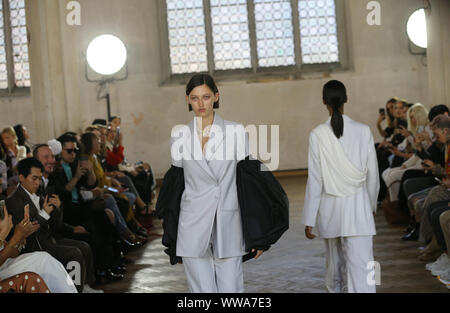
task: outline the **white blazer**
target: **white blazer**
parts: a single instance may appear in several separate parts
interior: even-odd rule
[[[379,181],[378,166],[372,133],[368,126],[354,121],[344,114],[344,134],[339,140],[346,155],[352,164],[361,171],[367,169],[367,179],[365,184],[353,195],[345,197],[337,197],[325,194],[323,186],[323,177],[321,170],[317,135],[315,132],[317,128],[311,132],[309,145],[308,176],[304,206],[301,221],[303,225],[314,227],[321,238],[331,238],[357,236],[372,236],[376,234],[373,212],[377,210],[377,199],[380,186]],[[330,127],[331,116],[325,124]]]
[[[213,253],[216,258],[240,257],[246,254],[244,243],[241,216],[237,194],[236,171],[237,163],[248,155],[248,139],[243,125],[223,120],[216,112],[211,135],[206,147],[205,155],[202,152],[200,139],[197,133],[196,118],[187,126],[182,126],[172,132],[171,144],[172,150],[172,165],[184,168],[185,190],[181,198],[176,251],[179,257],[205,257],[210,241],[213,245]],[[227,128],[237,130],[234,134],[227,133]]]

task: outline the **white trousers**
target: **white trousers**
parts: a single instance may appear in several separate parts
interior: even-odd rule
[[[77,293],[77,290],[71,278],[62,264],[46,252],[35,252],[31,253],[23,254],[15,258],[7,259],[0,267],[0,281],[25,272],[32,272],[40,275],[52,293]]]
[[[346,237],[329,239],[325,239],[326,249],[326,262],[327,272],[325,282],[327,291],[331,293],[376,293],[376,283],[372,283],[373,275],[373,248],[373,236],[361,236],[359,237]]]
[[[202,258],[193,258],[183,257],[183,263],[189,287],[191,293],[244,293],[244,283],[243,272],[242,257],[237,257],[221,259],[215,258],[211,245],[206,256]]]

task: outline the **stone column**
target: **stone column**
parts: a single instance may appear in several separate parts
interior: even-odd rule
[[[60,4],[60,0],[42,0],[38,1],[26,0],[26,5],[27,23],[30,41],[29,43],[31,76],[32,84],[31,91],[33,110],[33,118],[36,132],[33,136],[37,142],[44,142],[61,134],[66,130],[68,123],[66,100],[64,69],[62,43],[61,37]]]
[[[446,0],[431,0],[431,10],[427,10],[428,44],[427,52],[428,56],[430,99],[432,105],[443,104],[450,106],[450,1]]]

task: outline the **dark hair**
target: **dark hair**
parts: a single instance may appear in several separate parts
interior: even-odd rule
[[[447,113],[448,114],[450,114],[449,108],[445,105],[443,104],[439,104],[441,105],[437,105],[432,108],[429,113],[429,121],[432,122],[435,118],[436,116]]]
[[[333,80],[324,85],[323,92],[323,100],[325,104],[331,107],[333,111],[331,121],[331,125],[335,134],[337,138],[343,137],[344,127],[344,123],[342,114],[340,111],[341,108],[348,100],[346,88],[342,82],[335,80]]]
[[[63,148],[64,146],[64,144],[67,143],[73,143],[78,144],[76,137],[70,134],[64,134],[57,139],[61,144]]]
[[[32,168],[37,168],[44,172],[44,167],[40,161],[34,158],[29,158],[22,160],[18,163],[17,167],[19,175],[23,175],[25,178],[29,176]]]
[[[21,124],[17,124],[19,125],[14,126],[14,130],[15,130],[18,142],[18,145],[22,146],[25,145],[25,141],[26,141],[23,130],[23,125]]]
[[[387,103],[387,104],[391,103],[395,104],[398,100],[395,98],[391,98]]]
[[[107,126],[108,123],[107,122],[105,119],[95,119],[92,124],[93,125],[100,125]]]
[[[120,119],[121,121],[121,117],[117,116],[111,116],[109,119],[110,124],[114,119]]]
[[[82,154],[91,154],[93,147],[93,143],[92,145],[93,139],[97,136],[93,133],[86,133],[81,136],[82,152]]]
[[[214,94],[217,94],[219,91],[213,77],[207,74],[198,74],[194,76],[190,79],[190,80],[186,87],[186,95],[189,96],[193,89],[194,89],[199,86],[206,85],[212,90]],[[218,109],[219,107],[219,99],[218,101],[214,103],[213,109]],[[192,111],[192,105],[188,103],[189,111]]]
[[[41,148],[44,147],[50,148],[48,144],[40,144],[36,145],[33,151],[33,158],[38,159],[39,148],[40,150]]]

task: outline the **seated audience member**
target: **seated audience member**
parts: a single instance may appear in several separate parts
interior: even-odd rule
[[[81,140],[83,147],[82,155],[86,155],[91,163],[92,162],[95,175],[97,179],[97,188],[114,189],[117,191],[110,191],[111,194],[105,192],[102,196],[106,203],[106,207],[114,212],[115,220],[115,225],[125,244],[131,247],[138,247],[142,246],[142,242],[138,239],[144,240],[147,239],[140,236],[138,237],[132,233],[127,224],[126,220],[131,221],[133,218],[132,211],[132,207],[136,198],[132,193],[126,192],[120,183],[116,179],[106,176],[96,154],[100,152],[100,139],[93,133],[86,133],[82,135]],[[118,206],[122,205],[122,211]],[[121,204],[117,204],[118,200]]]
[[[0,281],[0,293],[51,293],[48,287],[41,276],[35,273],[29,272],[25,272],[6,279]]]
[[[121,124],[121,118],[118,116],[114,116],[110,118],[109,121],[111,125],[114,129],[120,128]]]
[[[55,187],[56,192],[61,198],[64,209],[64,220],[69,223],[75,225],[82,225],[82,233],[73,235],[68,237],[74,239],[82,240],[88,242],[92,248],[94,255],[95,266],[101,277],[111,280],[117,280],[123,278],[122,272],[126,271],[124,265],[120,263],[120,250],[116,243],[119,238],[117,231],[108,218],[108,214],[115,218],[113,212],[107,209],[104,202],[94,200],[94,194],[101,197],[103,189],[94,190],[96,183],[96,178],[93,169],[92,163],[88,160],[79,160],[77,153],[78,149],[75,137],[68,135],[64,135],[58,138],[62,145],[61,161],[51,177],[51,185]]]
[[[7,196],[11,195],[17,187],[18,182],[17,163],[22,159],[26,158],[26,148],[22,146],[18,146],[17,137],[13,128],[9,127],[4,129],[1,133],[0,139],[3,152],[6,154],[6,160],[5,162],[8,168],[8,174],[7,172],[8,179],[7,186],[8,184]]]
[[[33,145],[27,142],[29,139],[29,135],[28,131],[26,127],[20,124],[17,125],[13,127],[17,136],[17,141],[19,146],[22,146],[26,148],[26,152],[28,158],[32,156]]]
[[[396,167],[400,166],[405,160],[399,155],[397,156],[392,153],[396,152],[400,152],[397,148],[404,140],[405,138],[402,134],[403,128],[407,128],[406,113],[405,115],[403,102],[397,100],[393,107],[393,118],[394,116],[392,135],[377,146],[377,158],[379,167],[380,183],[380,190],[378,198],[378,201],[383,201],[386,196],[387,188],[381,175],[387,169],[391,167]]]
[[[445,146],[436,140],[432,140],[431,136],[427,136],[428,130],[424,132],[416,138],[415,153],[417,156],[423,160],[430,160],[444,167],[445,159]],[[432,176],[431,172],[425,172],[424,169],[409,169],[403,174],[400,185],[404,186],[405,181],[414,178],[418,178]],[[433,122],[437,116],[442,115],[448,116],[450,110],[444,105],[439,105],[431,108],[429,115],[429,121]],[[398,208],[408,214],[410,212],[408,200],[403,188],[400,188],[398,196]],[[415,235],[411,238],[416,238],[417,233],[416,224],[413,219],[406,231],[405,239],[407,240],[411,235]],[[426,188],[435,186],[438,183],[422,185],[422,189],[425,190]],[[418,144],[418,140],[422,143],[425,141],[425,144]],[[431,130],[431,124],[426,128]],[[428,149],[424,147],[429,146]]]
[[[106,168],[110,172],[103,172],[108,177],[112,177],[122,184],[128,191],[132,193],[136,199],[135,202],[138,213],[149,214],[150,210],[147,205],[142,199],[138,190],[135,185],[133,180],[122,172],[117,170],[117,166],[113,168],[107,164],[107,154],[111,151],[106,148],[108,132],[111,132],[110,127],[104,128],[99,125],[86,128],[86,132],[94,133],[99,138],[101,138],[100,150],[96,155],[97,159],[104,169]],[[147,230],[142,227],[141,223],[135,215],[130,213],[130,215],[127,224],[131,231],[143,237],[147,237]],[[152,216],[145,216],[146,228],[150,228],[153,226],[152,221]],[[135,179],[137,180],[142,177],[137,173],[135,174],[139,176]]]
[[[66,293],[76,293],[77,291],[73,282],[63,265],[49,254],[45,252],[36,252],[19,255],[20,254],[26,240],[40,228],[39,223],[30,221],[29,209],[29,205],[26,205],[22,212],[23,219],[16,226],[12,235],[8,241],[5,240],[9,235],[13,226],[12,217],[9,215],[6,207],[2,208],[4,211],[4,218],[0,220],[0,292],[7,292],[11,289],[17,292],[39,292]]]
[[[440,201],[450,201],[450,194],[443,184],[435,187],[429,186],[423,190],[410,196],[408,202],[411,215],[416,224],[414,228],[414,232],[408,236],[403,237],[404,240],[417,240],[419,237],[419,231],[423,234],[426,241],[430,240],[431,227],[427,215],[427,211],[432,203]],[[423,165],[425,172],[429,172],[433,176],[439,179],[446,178],[450,172],[450,169],[448,159],[448,154],[450,147],[450,118],[444,115],[437,116],[431,125],[437,142],[438,142],[445,147],[445,153],[444,151],[445,160],[444,164],[435,163],[429,159],[424,160]]]
[[[444,232],[445,228],[442,227],[440,218],[442,214],[450,210],[449,201],[440,201],[433,203],[428,211],[428,219],[431,225],[432,231],[432,239],[430,243],[422,253],[422,258],[427,259],[428,255],[430,260],[435,259],[438,255],[439,258],[436,263],[433,267],[433,276],[438,276],[442,272],[450,268],[450,259],[448,254],[447,245],[445,240],[445,236]],[[442,182],[443,185],[450,187],[450,179],[445,178]]]
[[[114,177],[134,194],[136,198],[136,207],[139,212],[145,214],[149,214],[151,210],[146,202],[141,198],[141,194],[148,193],[148,195],[144,195],[147,199],[150,198],[151,190],[150,179],[148,173],[144,170],[143,166],[138,168],[132,168],[131,172],[125,171],[130,174],[128,176],[119,170],[120,166],[124,160],[124,148],[121,144],[118,138],[121,138],[121,134],[119,134],[111,126],[107,131],[106,141],[105,145],[106,151],[106,167],[108,171],[105,174],[110,177]],[[143,179],[144,181],[143,191],[139,192],[134,183],[135,182],[140,186]],[[146,179],[147,183],[144,183]]]
[[[426,136],[431,137],[432,133],[428,126],[428,110],[423,105],[418,103],[410,108],[407,113],[408,129],[404,128],[403,127],[402,134],[406,139],[405,140],[406,145],[405,150],[408,150],[412,152],[413,146],[414,147],[419,136],[425,136],[422,132],[426,132]],[[394,202],[398,200],[398,195],[400,187],[400,184],[403,173],[409,169],[422,169],[422,159],[413,153],[400,152],[397,148],[393,149],[395,155],[403,157],[407,160],[400,167],[390,168],[386,169],[382,174],[383,179],[388,189],[389,193],[390,201]],[[425,145],[428,149],[428,143],[424,140],[419,142],[421,145]]]
[[[61,219],[58,228],[55,228],[55,235],[77,242],[85,241],[89,246],[89,248],[80,249],[83,254],[83,257],[91,272],[94,263],[93,252],[89,240],[86,240],[89,235],[81,221],[72,218],[74,214],[70,206],[66,208],[62,201],[60,207],[54,209],[62,211],[60,213]],[[54,171],[56,164],[52,149],[49,146],[45,145],[38,145],[34,151],[34,157],[43,165],[44,169],[42,177],[42,181],[38,190],[37,195],[44,199],[46,195],[50,196],[54,196],[59,199],[59,195],[60,187],[55,179]],[[93,283],[92,276],[89,271],[88,276],[89,280],[85,285],[82,292],[89,293],[101,292],[93,289],[88,285]],[[86,184],[87,186],[95,184],[96,179],[91,168],[91,171],[87,170],[86,175]],[[97,281],[101,279],[103,272],[96,272]],[[60,147],[62,147],[61,143],[57,141]]]
[[[7,168],[6,163],[4,163],[1,159],[0,162],[0,200],[2,200],[6,199],[7,181]]]
[[[62,222],[61,203],[57,195],[51,194],[41,198],[37,193],[43,181],[44,167],[41,162],[34,158],[28,158],[19,162],[18,167],[20,183],[16,192],[5,201],[16,227],[24,218],[23,206],[29,205],[29,215],[31,220],[39,222],[40,227],[27,241],[24,250],[25,252],[46,251],[67,267],[70,262],[78,262],[81,270],[80,281],[77,287],[80,291],[91,292],[89,285],[95,281],[92,253],[88,244],[82,241],[67,239],[60,235],[61,229],[65,228]],[[46,168],[50,167],[53,162],[50,149],[44,146],[39,146],[34,150],[34,155],[37,156],[41,153],[46,155],[41,158],[48,161]]]
[[[440,220],[441,231],[442,231],[446,246],[445,245],[445,250],[447,254],[448,258],[449,257],[450,249],[450,210],[446,210],[445,212],[441,214],[439,218]],[[450,266],[447,266],[447,269],[442,271],[441,272],[438,277],[441,282],[445,285],[446,285],[447,289],[450,289]],[[450,204],[447,205],[450,206]]]
[[[377,128],[382,138],[383,137],[385,141],[387,138],[391,137],[393,133],[395,128],[394,125],[394,119],[393,111],[394,105],[397,101],[397,99],[395,98],[391,98],[386,104],[385,112],[384,114],[380,113],[379,116],[377,123]],[[387,125],[385,129],[383,129],[381,124],[385,120]]]

